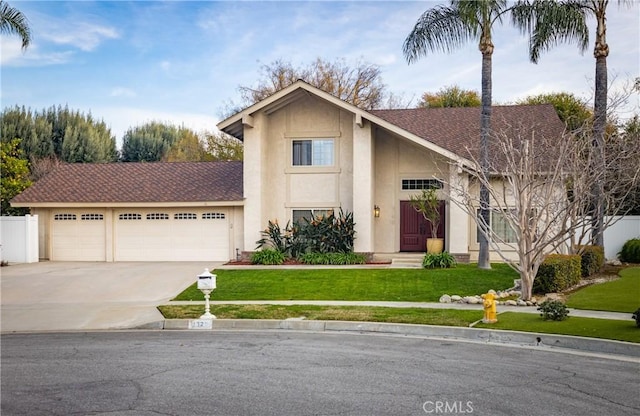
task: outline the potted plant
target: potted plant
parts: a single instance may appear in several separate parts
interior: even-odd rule
[[[442,253],[444,242],[442,238],[438,238],[437,233],[441,219],[440,210],[440,202],[437,196],[437,190],[433,189],[424,190],[423,188],[421,195],[410,195],[410,205],[426,219],[430,223],[431,233],[431,238],[427,238],[426,247],[428,253]]]

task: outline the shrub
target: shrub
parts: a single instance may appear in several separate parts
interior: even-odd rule
[[[569,311],[564,303],[560,301],[556,300],[547,300],[539,305],[537,310],[543,312],[539,315],[545,320],[561,321],[565,319],[569,313]]]
[[[299,261],[305,264],[326,265],[337,265],[360,264],[364,264],[366,261],[366,255],[350,252],[347,253],[339,252],[337,253],[305,253],[298,257]]]
[[[632,263],[640,263],[640,238],[634,238],[626,241],[621,250],[619,254],[620,260],[625,262]]]
[[[582,276],[585,277],[590,276],[600,271],[604,265],[605,256],[604,255],[604,250],[603,246],[587,245],[577,247],[581,257],[581,266]]]
[[[534,281],[533,288],[533,293],[548,293],[559,292],[577,284],[581,278],[581,257],[578,255],[570,255],[550,254],[540,266]]]
[[[276,220],[273,222],[269,220],[267,228],[263,232],[261,230],[262,238],[256,242],[257,246],[256,248],[259,249],[269,248],[274,249],[284,254],[288,253],[290,249],[292,234],[292,230],[289,221],[283,231]]]
[[[251,257],[251,264],[274,265],[281,265],[285,259],[285,255],[281,252],[275,249],[263,248],[262,250],[254,252]]]
[[[429,253],[424,256],[422,264],[423,268],[447,268],[454,267],[457,263],[454,256],[445,251],[441,253]]]
[[[345,214],[341,209],[337,217],[333,212],[328,215],[311,219],[313,220],[306,219],[294,225],[295,231],[304,249],[299,252],[309,252],[322,253],[341,252],[345,253],[352,252],[353,248],[355,232],[355,224],[353,220],[353,213],[347,212]]]
[[[638,308],[634,313],[632,316],[632,319],[635,319],[637,327],[640,328],[640,308]]]

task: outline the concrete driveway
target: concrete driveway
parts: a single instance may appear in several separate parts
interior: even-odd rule
[[[166,302],[195,281],[205,268],[209,270],[221,264],[213,262],[129,262],[115,263],[93,262],[41,262],[29,264],[18,264],[0,268],[0,287],[1,291],[0,320],[2,332],[21,331],[110,329],[131,328],[162,319],[161,315],[155,307]]]

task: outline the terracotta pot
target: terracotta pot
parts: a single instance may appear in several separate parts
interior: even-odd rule
[[[438,254],[443,252],[444,246],[444,239],[440,238],[428,238],[426,242],[426,245],[427,253],[432,254]]]

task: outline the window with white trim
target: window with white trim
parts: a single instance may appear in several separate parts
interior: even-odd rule
[[[102,214],[82,214],[81,216],[81,220],[94,221],[100,221],[104,219],[104,215]]]
[[[77,218],[76,214],[62,213],[64,214],[55,214],[54,216],[54,220],[59,221],[76,220]]]
[[[489,219],[491,232],[496,242],[507,243],[516,243],[516,232],[511,227],[505,215],[504,211],[500,211],[495,209],[491,210]],[[479,242],[481,232],[478,228],[477,233],[476,242]],[[477,209],[477,215],[480,219],[480,209]]]
[[[225,219],[225,213],[215,212],[209,212],[207,213],[203,213],[202,215],[202,219]]]
[[[292,140],[292,166],[334,166],[334,139],[305,139],[303,140]]]
[[[303,222],[305,219],[309,221],[330,215],[333,213],[333,209],[294,209],[292,212],[292,222]]]
[[[166,213],[150,213],[146,214],[146,219],[149,220],[167,220],[169,219],[169,215]]]
[[[417,190],[442,189],[443,185],[442,181],[435,179],[402,179],[402,190]]]
[[[174,220],[190,220],[197,219],[197,214],[193,213],[177,213],[175,214],[174,215]]]
[[[141,214],[137,213],[122,213],[124,214],[119,214],[118,219],[121,220],[141,220],[142,218]]]

